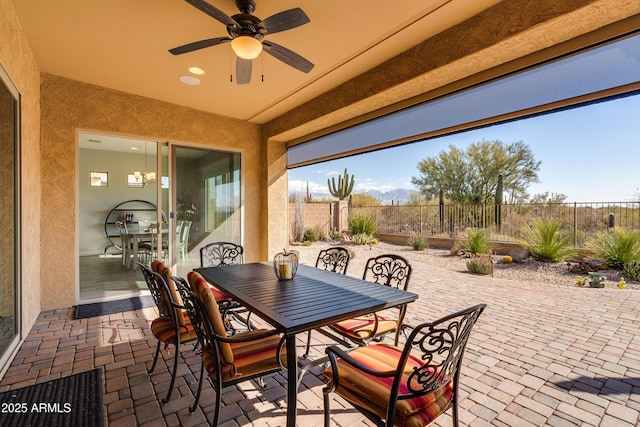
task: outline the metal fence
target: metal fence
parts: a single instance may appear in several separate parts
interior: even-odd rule
[[[375,220],[378,233],[433,236],[459,238],[463,236],[468,228],[483,228],[489,233],[490,239],[495,241],[512,242],[517,239],[523,227],[537,219],[548,220],[561,220],[563,229],[572,233],[574,246],[583,246],[588,237],[600,231],[615,227],[636,231],[640,231],[640,202],[597,202],[595,203],[562,203],[503,205],[499,207],[493,204],[471,205],[376,206],[352,208],[352,212],[359,212],[371,215]]]

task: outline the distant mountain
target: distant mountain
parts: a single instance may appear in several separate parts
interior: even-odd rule
[[[411,200],[411,194],[416,190],[399,189],[395,189],[386,192],[382,192],[377,190],[370,190],[365,193],[378,200],[384,205],[399,204],[397,203],[403,204]]]
[[[416,190],[400,189],[396,189],[385,192],[374,190],[370,190],[363,193],[369,195],[384,205],[399,204],[404,204],[411,200],[411,194]],[[325,193],[313,192],[311,195],[314,200],[328,199],[333,198],[329,192]]]

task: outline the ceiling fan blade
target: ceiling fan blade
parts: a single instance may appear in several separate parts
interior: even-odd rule
[[[301,8],[296,8],[284,11],[271,16],[262,21],[262,22],[266,29],[268,34],[271,34],[291,29],[308,23],[310,20],[307,15],[303,12]]]
[[[217,45],[231,41],[231,38],[227,37],[217,37],[219,38],[214,38],[202,40],[183,45],[175,48],[170,49],[169,52],[174,55],[178,55],[190,52],[209,47]]]
[[[310,72],[313,68],[314,64],[298,54],[278,44],[268,41],[263,41],[263,45],[264,51],[268,53],[277,59],[294,68],[306,73]]]
[[[238,25],[236,21],[220,10],[203,0],[185,0],[190,4],[198,9],[222,23],[226,25],[234,26],[234,27]]]
[[[246,84],[250,83],[252,72],[252,60],[248,60],[237,57],[236,64],[236,78],[237,84]]]

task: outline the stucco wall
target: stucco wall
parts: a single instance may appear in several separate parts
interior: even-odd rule
[[[21,273],[23,286],[21,296],[22,308],[22,318],[21,329],[23,336],[27,335],[40,312],[40,240],[41,193],[40,188],[40,80],[39,71],[34,57],[25,37],[12,4],[10,0],[0,0],[0,62],[19,91],[21,98],[21,182],[23,190],[21,197],[22,208],[21,253],[23,264]]]
[[[42,74],[42,127],[41,131],[43,168],[42,175],[43,188],[42,221],[42,301],[42,310],[71,306],[75,303],[75,285],[77,281],[76,218],[77,211],[78,155],[76,131],[81,129],[161,140],[179,141],[242,151],[244,155],[245,185],[245,244],[248,262],[266,259],[266,190],[262,179],[264,163],[261,157],[261,138],[260,127],[246,122],[108,89],[48,74]]]

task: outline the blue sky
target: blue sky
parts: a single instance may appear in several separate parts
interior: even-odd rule
[[[538,175],[540,182],[531,185],[528,190],[530,195],[547,192],[566,194],[568,202],[611,202],[636,200],[640,190],[640,94],[560,112],[476,130],[441,138],[298,168],[289,171],[289,191],[306,191],[307,181],[311,194],[327,193],[327,179],[342,174],[346,167],[356,180],[354,193],[372,190],[388,191],[399,188],[417,190],[411,183],[411,177],[420,175],[417,166],[419,160],[434,156],[451,145],[462,148],[472,143],[484,140],[500,140],[506,143],[522,140],[532,150],[536,159],[542,162]]]

